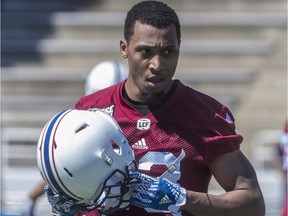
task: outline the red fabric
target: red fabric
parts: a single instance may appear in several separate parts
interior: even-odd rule
[[[286,198],[281,214],[281,216],[287,216],[288,214],[288,201]]]
[[[152,176],[159,176],[167,169],[167,165],[176,159],[180,155],[182,148],[185,152],[186,156],[181,162],[179,170],[169,177],[171,181],[177,181],[183,188],[200,192],[207,192],[211,176],[208,165],[219,155],[238,150],[242,139],[241,135],[236,134],[235,130],[234,119],[229,109],[212,98],[188,87],[178,81],[177,87],[174,93],[166,102],[156,109],[152,110],[148,115],[144,116],[132,107],[122,96],[122,90],[124,82],[81,98],[75,106],[76,109],[91,110],[95,108],[100,108],[111,114],[118,122],[134,151],[139,170]],[[121,216],[150,215],[144,210],[132,206],[129,211],[116,212],[113,216]],[[141,130],[136,128],[143,119],[150,121],[150,128],[146,130]],[[171,214],[153,214],[153,216],[157,216],[170,215]],[[89,216],[98,215],[95,213],[86,213]],[[183,211],[184,216],[192,215]]]

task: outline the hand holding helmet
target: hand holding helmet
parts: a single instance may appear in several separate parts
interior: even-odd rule
[[[130,171],[130,178],[131,178],[139,182],[134,184],[132,193],[131,204],[142,208],[149,209],[159,210],[164,211],[168,211],[174,213],[178,213],[181,206],[186,203],[186,190],[177,184],[172,182],[165,178],[154,178],[145,174],[141,173],[137,171]]]
[[[59,194],[54,193],[49,185],[46,185],[44,188],[46,194],[49,202],[53,208],[59,216],[72,216],[77,212],[80,210],[80,205],[76,204],[72,199],[68,200],[63,197]]]

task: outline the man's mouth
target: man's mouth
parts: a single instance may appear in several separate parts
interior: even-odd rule
[[[155,76],[151,77],[148,79],[149,82],[153,84],[157,84],[161,82],[163,79],[159,77]]]

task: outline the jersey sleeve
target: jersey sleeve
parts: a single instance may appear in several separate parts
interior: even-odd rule
[[[204,142],[206,145],[206,156],[205,163],[209,164],[217,157],[222,154],[223,154],[238,150],[244,138],[239,134],[236,133],[235,128],[235,121],[233,116],[229,109],[225,106],[222,106],[221,110],[217,114],[216,112],[207,126],[208,127],[209,135],[204,137]]]
[[[99,96],[101,96],[102,95],[98,93],[101,91],[98,91],[98,92],[88,95],[82,97],[75,103],[74,108],[75,109],[82,110],[86,110],[100,106],[101,104],[99,106]]]
[[[94,108],[103,108],[115,103],[115,102],[119,97],[121,90],[121,89],[125,82],[123,80],[122,82],[100,90],[96,92],[89,95],[84,96],[78,100],[74,106],[74,109],[85,110],[90,110]]]
[[[82,110],[85,109],[83,104],[86,104],[84,103],[83,102],[84,98],[83,97],[79,99],[74,106],[74,109]]]

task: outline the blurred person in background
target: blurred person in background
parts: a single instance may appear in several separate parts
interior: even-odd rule
[[[278,143],[279,154],[281,162],[281,169],[283,173],[284,181],[284,200],[281,216],[287,216],[288,214],[288,193],[287,189],[288,181],[287,173],[288,167],[288,146],[287,148],[288,142],[288,124],[287,119],[282,133],[282,134]]]
[[[21,216],[34,216],[34,213],[36,202],[44,193],[44,187],[46,184],[46,182],[44,181],[40,181],[35,187],[34,186],[30,192],[29,191],[28,197],[24,202],[24,208],[22,211]]]
[[[124,65],[117,61],[104,61],[95,65],[90,71],[87,76],[85,84],[85,95],[87,95],[108,87],[122,81],[127,78],[128,74],[127,68]],[[24,203],[24,207],[22,211],[21,216],[34,216],[36,201],[45,193],[44,188],[47,182],[40,181],[36,186],[32,188],[27,197]]]
[[[116,61],[103,61],[95,66],[90,72],[87,77],[85,85],[85,95],[91,94],[100,90],[108,87],[122,81],[127,78],[128,74],[128,70],[125,66],[120,63]]]

